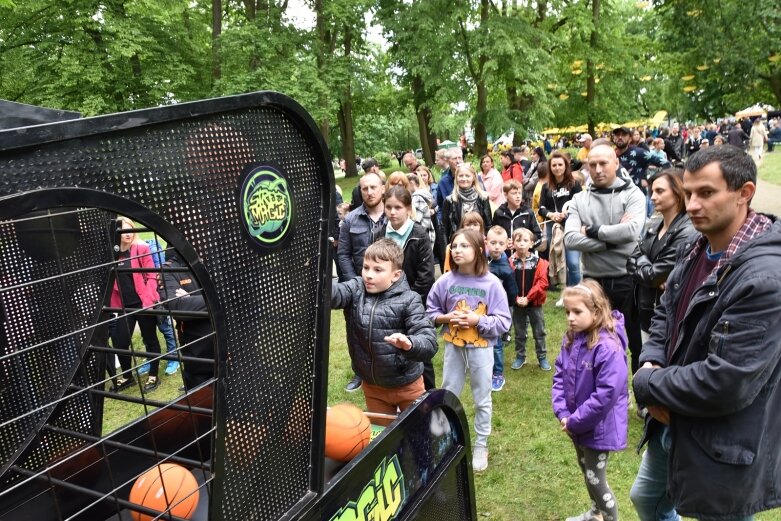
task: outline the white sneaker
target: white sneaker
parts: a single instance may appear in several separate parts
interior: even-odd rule
[[[555,303],[555,307],[562,307],[564,306],[563,297],[562,297]]]
[[[475,446],[473,450],[473,460],[472,460],[474,472],[481,472],[486,470],[488,465],[488,451],[487,447]]]

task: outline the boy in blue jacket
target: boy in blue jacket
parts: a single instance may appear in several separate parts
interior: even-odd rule
[[[332,286],[331,305],[333,309],[349,308],[352,319],[348,334],[351,338],[348,344],[353,370],[362,380],[361,386],[369,412],[395,414],[406,409],[425,392],[423,380],[423,361],[432,359],[438,349],[436,331],[431,321],[427,316],[419,295],[411,290],[402,271],[403,251],[393,240],[382,238],[371,245],[365,250],[362,276]]]
[[[489,260],[489,271],[501,281],[508,298],[508,303],[512,309],[518,293],[517,285],[514,277],[513,270],[505,251],[508,247],[508,234],[502,226],[497,225],[489,229],[486,238]],[[504,355],[502,338],[499,338],[494,348],[494,362],[492,382],[492,391],[496,392],[501,391],[505,383],[505,379],[503,375],[503,363]]]

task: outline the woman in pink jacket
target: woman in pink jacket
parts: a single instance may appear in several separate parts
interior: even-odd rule
[[[110,300],[110,307],[131,309],[150,308],[159,302],[157,274],[153,272],[133,273],[117,271]],[[114,323],[111,333],[113,347],[117,349],[130,350],[132,336],[137,323],[149,352],[160,354],[161,350],[157,335],[156,318],[152,316],[144,316],[137,314],[120,313],[121,317]],[[128,268],[155,268],[148,245],[137,239],[136,233],[121,233],[116,258],[117,269]],[[115,390],[119,391],[136,384],[131,371],[132,363],[130,355],[119,355],[122,372],[116,383]],[[146,381],[143,385],[143,390],[147,392],[154,390],[159,386],[158,374],[159,360],[155,359],[150,362],[150,370]],[[118,220],[121,229],[135,228],[135,224],[128,218],[121,216]]]

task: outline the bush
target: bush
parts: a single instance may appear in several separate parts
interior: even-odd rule
[[[375,160],[379,163],[380,167],[383,171],[387,169],[398,165],[396,159],[390,153],[384,152],[378,152],[373,156]]]

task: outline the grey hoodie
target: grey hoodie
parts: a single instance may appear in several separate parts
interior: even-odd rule
[[[595,278],[627,276],[626,261],[636,246],[646,218],[646,203],[644,193],[629,180],[618,176],[609,188],[598,188],[593,185],[587,190],[575,194],[570,203],[568,216],[566,220],[564,242],[566,248],[582,252],[583,276]],[[621,224],[621,219],[626,214],[633,216],[626,222]],[[581,233],[581,226],[589,227],[587,235]]]

